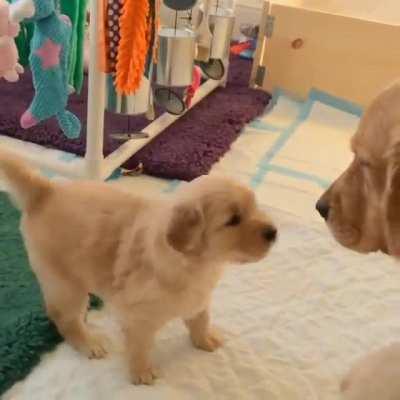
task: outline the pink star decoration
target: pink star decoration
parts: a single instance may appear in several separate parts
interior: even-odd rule
[[[48,69],[58,66],[60,62],[61,45],[54,43],[51,39],[47,39],[41,47],[37,49],[35,53],[42,61],[42,69]]]

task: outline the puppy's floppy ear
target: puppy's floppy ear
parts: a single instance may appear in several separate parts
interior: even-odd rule
[[[203,246],[204,218],[203,212],[198,205],[185,203],[174,206],[167,230],[167,242],[176,250],[183,253],[196,253],[200,252]]]

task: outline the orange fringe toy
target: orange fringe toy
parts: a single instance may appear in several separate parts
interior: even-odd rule
[[[115,84],[118,93],[128,95],[134,93],[139,87],[144,72],[149,43],[148,38],[148,30],[149,0],[124,0],[123,10],[120,19],[120,33],[121,37],[118,50]]]

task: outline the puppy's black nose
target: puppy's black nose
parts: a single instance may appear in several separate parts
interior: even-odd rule
[[[316,208],[319,213],[323,219],[327,220],[329,215],[329,211],[330,209],[329,204],[322,200],[319,200],[316,204]]]
[[[272,226],[269,226],[263,230],[263,236],[268,242],[272,242],[276,240],[277,236],[277,230],[276,228]]]

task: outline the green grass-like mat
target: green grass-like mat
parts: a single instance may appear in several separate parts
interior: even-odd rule
[[[0,396],[16,382],[27,376],[32,369],[40,360],[41,354],[54,348],[62,339],[53,325],[46,316],[40,289],[35,277],[30,268],[27,256],[19,229],[20,213],[10,202],[6,194],[0,192]]]
[[[38,362],[43,353],[54,348],[56,344],[60,342],[61,338],[54,327],[45,315],[42,298],[38,284],[30,268],[27,256],[19,229],[20,212],[13,207],[6,194],[0,192],[0,395],[3,393],[17,381],[25,377]]]

